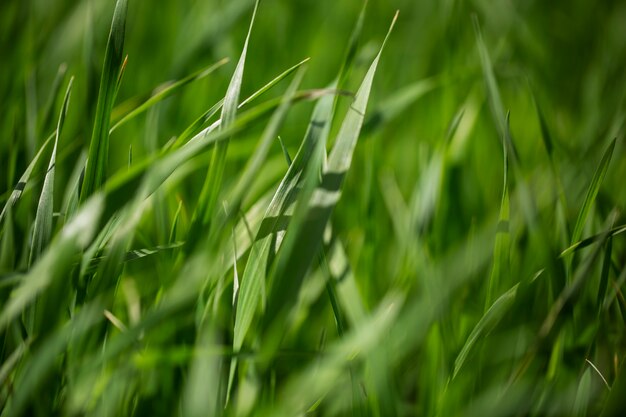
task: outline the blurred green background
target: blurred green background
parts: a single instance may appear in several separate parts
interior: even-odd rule
[[[623,237],[616,236],[608,252],[609,290],[619,300],[605,309],[596,298],[605,268],[597,258],[587,271],[584,257],[578,254],[569,264],[557,256],[570,245],[571,232],[604,151],[617,137],[613,158],[581,237],[591,236],[624,222],[626,164],[623,139],[626,116],[626,1],[453,0],[369,0],[355,64],[345,88],[354,93],[379,48],[396,9],[401,11],[376,73],[365,124],[340,202],[332,216],[333,231],[342,243],[365,310],[374,312],[388,293],[400,292],[405,300],[387,348],[376,350],[364,375],[364,408],[323,405],[311,415],[548,415],[599,415],[608,393],[599,373],[612,385],[618,380],[626,346],[620,278],[626,261]],[[3,0],[0,4],[0,201],[2,205],[54,125],[62,99],[54,93],[54,80],[61,66],[76,79],[57,161],[55,197],[59,202],[76,162],[89,145],[104,53],[115,2],[111,0]],[[224,95],[244,42],[254,0],[129,0],[125,50],[128,60],[113,119],[136,105],[162,83],[182,77],[228,56],[230,63],[193,84],[111,134],[110,173],[126,169],[131,145],[134,162],[154,153]],[[361,0],[262,0],[251,36],[242,88],[242,99],[303,58],[311,57],[302,88],[326,87],[337,73],[362,6]],[[458,376],[452,379],[456,359],[485,310],[503,182],[502,136],[490,104],[472,16],[478,21],[491,61],[519,159],[511,176],[510,261],[495,290],[497,296],[521,282],[515,301],[468,360]],[[337,339],[329,300],[315,293],[302,320],[284,344],[295,351],[315,350],[320,338]],[[138,397],[135,414],[171,415],[179,390],[161,364],[136,379],[150,381]],[[183,201],[183,225],[187,225],[210,160],[210,154],[199,157],[166,205],[170,218],[178,201]],[[161,282],[169,282],[171,270],[159,263],[139,260],[124,271],[137,282],[144,306],[156,303]],[[563,331],[533,343],[563,288],[563,273],[570,284],[578,272],[590,278],[576,288],[577,300],[565,303]],[[278,141],[246,201],[246,209],[277,184],[287,168]],[[231,185],[251,154],[263,126],[246,131],[230,148],[224,182]],[[307,102],[293,107],[280,134],[292,157],[300,144],[314,104]],[[15,214],[15,256],[23,261],[37,198],[29,198]],[[147,214],[132,246],[138,248],[162,244],[158,213]],[[276,366],[279,385],[305,362],[295,359]],[[227,345],[233,324],[225,317],[218,326]],[[194,339],[188,333],[163,337],[174,345]],[[351,98],[340,97],[338,114],[345,114]],[[288,85],[283,82],[267,95],[279,97]],[[450,138],[445,138],[456,117],[462,118]],[[41,166],[33,190],[40,189],[44,170]],[[546,271],[533,284],[525,282],[538,271]],[[343,387],[334,396],[350,395],[351,387]],[[585,358],[599,368],[589,374]],[[498,391],[509,383],[514,387],[504,395]],[[542,132],[538,108],[546,121]],[[271,377],[258,377],[264,387]]]

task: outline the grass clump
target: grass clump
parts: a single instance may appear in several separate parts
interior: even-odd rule
[[[50,5],[6,1],[1,6],[0,91],[5,102],[0,119],[0,416],[100,415],[261,416],[470,416],[617,416],[623,414],[625,342],[624,193],[621,186],[626,87],[622,23],[626,8],[619,4],[488,4],[484,2],[360,2],[218,1],[145,3],[60,0]]]

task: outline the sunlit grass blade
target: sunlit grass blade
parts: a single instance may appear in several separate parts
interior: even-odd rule
[[[52,235],[54,179],[55,179],[56,161],[57,148],[67,112],[73,81],[71,77],[65,95],[57,124],[55,138],[53,146],[52,153],[41,192],[35,218],[34,228],[29,259],[29,265],[33,264],[48,245]]]
[[[218,197],[221,191],[223,173],[225,166],[228,147],[228,138],[217,144],[213,151],[208,173],[202,189],[192,221],[192,230],[198,231],[201,226],[210,227],[210,219],[213,214]],[[246,60],[248,45],[258,7],[258,0],[257,0],[254,9],[250,24],[242,52],[228,87],[224,100],[221,116],[220,130],[227,128],[234,122],[237,112],[240,92]],[[189,241],[192,246],[195,241],[194,237],[191,235]]]
[[[185,143],[200,130],[202,126],[210,120],[217,112],[221,110],[224,102],[224,100],[222,99],[199,117],[187,128],[176,139],[167,149],[173,149],[177,148]],[[239,104],[238,109],[241,109],[245,106],[251,103],[271,89],[281,81],[300,67],[310,59],[307,58],[284,71]],[[208,133],[219,126],[222,120],[218,120],[207,130],[204,131]]]
[[[123,62],[123,54],[127,8],[127,0],[118,0],[116,4],[106,49],[98,97],[93,131],[89,147],[88,158],[80,195],[81,203],[86,201],[88,197],[101,187],[106,180],[109,148],[109,133],[110,117],[117,87],[118,79]]]
[[[204,78],[228,62],[228,58],[225,58],[207,67],[195,72],[180,80],[166,83],[156,88],[154,93],[149,98],[125,115],[110,128],[110,133],[111,133],[132,119],[143,113],[156,104],[176,93],[178,90],[194,81]],[[122,103],[120,107],[125,106]]]
[[[265,328],[269,330],[270,334],[274,334],[284,323],[286,315],[295,301],[302,281],[313,260],[317,255],[324,231],[333,209],[340,197],[343,180],[351,164],[354,150],[361,130],[374,77],[383,49],[396,21],[398,15],[396,12],[381,48],[371,65],[344,119],[322,174],[321,185],[317,180],[318,173],[309,169],[304,181],[311,181],[315,189],[307,196],[309,184],[304,183],[302,195],[295,207],[293,217],[270,276],[271,283],[266,312],[263,319]],[[279,340],[274,340],[270,343],[276,344]],[[272,346],[267,347],[271,352]],[[312,165],[313,169],[320,169]]]
[[[13,293],[11,297],[4,306],[0,314],[0,330],[4,329],[41,293],[54,281],[58,279],[66,279],[69,271],[73,267],[77,255],[84,249],[94,236],[103,207],[104,200],[102,196],[97,194],[86,203],[70,223],[65,226],[61,232],[52,242],[24,278],[21,284]],[[62,310],[57,312],[62,315]]]
[[[320,136],[328,124],[331,113],[333,100],[331,96],[325,96],[318,101],[304,139],[294,159],[272,199],[263,217],[263,221],[251,249],[241,282],[236,311],[233,338],[233,351],[239,351],[242,347],[245,338],[260,302],[263,310],[265,306],[265,288],[268,259],[272,245],[278,231],[286,227],[280,216],[288,216],[287,209],[296,196],[298,182],[304,168],[307,164],[313,150],[317,145],[318,141],[326,141]],[[232,373],[237,365],[236,360],[231,363],[231,374],[229,387],[232,383]],[[280,242],[275,242],[278,247]]]

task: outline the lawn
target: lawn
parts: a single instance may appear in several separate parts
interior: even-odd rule
[[[624,143],[626,117],[626,1],[355,0],[3,0],[0,9],[0,416],[626,416],[626,203]]]

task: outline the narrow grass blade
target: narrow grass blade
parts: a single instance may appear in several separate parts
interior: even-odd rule
[[[44,181],[38,205],[35,219],[33,236],[29,258],[29,265],[33,264],[47,246],[52,236],[53,202],[54,183],[56,164],[56,157],[59,138],[61,134],[66,116],[70,98],[73,81],[73,76],[69,82],[65,95],[57,124],[55,138],[52,153]]]
[[[503,187],[500,211],[497,227],[494,248],[493,263],[485,301],[485,312],[490,307],[493,302],[498,296],[501,284],[501,278],[508,275],[509,256],[510,246],[509,213],[509,207],[510,203],[508,177],[508,154],[507,147],[503,145]],[[508,116],[507,114],[505,130],[508,132]]]
[[[221,190],[222,178],[225,165],[228,146],[228,139],[216,144],[213,152],[208,173],[202,189],[192,224],[192,230],[196,231],[200,231],[200,225],[205,226],[209,225],[210,219],[214,211],[218,196]],[[243,49],[234,73],[229,84],[224,100],[221,116],[220,130],[232,125],[235,119],[239,102],[239,97],[243,76],[247,52],[249,41],[258,7],[258,0],[256,0],[255,6]],[[195,240],[192,235],[190,241],[192,245]]]
[[[509,311],[515,300],[519,284],[517,284],[497,298],[494,303],[490,306],[473,329],[455,360],[452,378],[454,379],[463,366],[473,348],[480,339],[487,336],[497,325],[503,317]]]
[[[583,204],[579,212],[572,235],[571,242],[573,244],[579,241],[582,235],[583,229],[585,225],[592,206],[595,201],[601,186],[603,180],[608,170],[608,168],[616,143],[616,139],[613,139],[605,151],[599,165],[596,170],[586,194]]]
[[[203,125],[209,121],[217,112],[221,110],[224,102],[224,100],[222,99],[199,117],[180,135],[176,139],[168,149],[175,149],[182,145],[199,131]],[[254,101],[272,88],[285,78],[291,74],[309,60],[309,58],[307,58],[297,64],[287,69],[251,95],[241,103],[239,104],[238,109],[240,109]],[[213,124],[208,132],[218,127],[222,120],[219,120]]]
[[[43,111],[41,118],[39,130],[42,131],[48,131],[48,129],[53,127],[48,125],[52,124],[53,111],[54,113],[55,102],[57,101],[59,92],[63,84],[67,70],[67,64],[62,63],[59,67],[53,81],[49,96]]]
[[[486,86],[489,103],[499,136],[502,140],[503,146],[507,148],[507,152],[514,163],[517,163],[517,153],[511,140],[509,135],[506,134],[507,127],[505,114],[500,92],[497,83],[488,51],[483,39],[477,16],[473,14],[472,18],[478,47],[483,75]]]
[[[8,209],[16,204],[22,195],[34,169],[37,165],[40,159],[44,153],[47,147],[53,140],[56,134],[54,133],[48,137],[39,150],[20,178],[17,184],[16,184],[0,214],[0,224],[5,216]]]
[[[150,97],[119,120],[111,127],[110,132],[111,133],[132,119],[143,113],[156,104],[176,93],[180,89],[194,81],[202,79],[224,65],[230,60],[225,58],[207,67],[195,72],[180,80],[166,83],[156,88],[154,93]]]
[[[109,148],[109,129],[111,110],[113,105],[118,79],[123,62],[123,53],[127,7],[127,0],[118,0],[116,4],[106,50],[99,90],[93,131],[89,147],[86,170],[81,189],[80,202],[83,203],[95,190],[99,189],[106,179]]]

